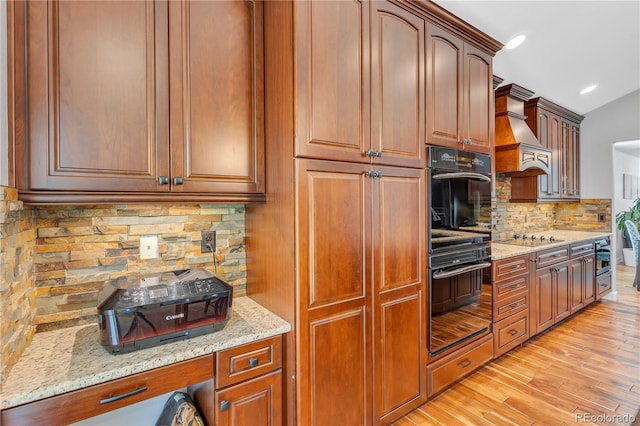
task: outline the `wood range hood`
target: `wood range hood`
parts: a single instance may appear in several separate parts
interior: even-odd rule
[[[551,151],[542,145],[540,143],[525,121],[524,108],[524,102],[532,96],[533,92],[515,84],[511,84],[498,88],[495,92],[495,156],[496,172],[503,173],[513,176],[533,176],[550,173]]]

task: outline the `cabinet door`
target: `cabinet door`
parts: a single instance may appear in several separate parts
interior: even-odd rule
[[[546,110],[536,108],[534,111],[537,111],[537,130],[536,135],[538,140],[542,146],[550,150],[554,150],[554,136],[552,133],[552,127],[554,124],[553,116]],[[553,174],[543,174],[538,177],[539,182],[538,191],[538,198],[545,198],[553,195],[553,189],[552,178]],[[553,171],[553,160],[550,166]],[[552,151],[552,157],[554,154]]]
[[[459,149],[463,146],[459,143],[463,138],[463,91],[462,87],[463,77],[463,52],[464,44],[461,39],[429,22],[427,26],[427,70],[426,74],[427,108],[427,118],[426,123],[428,144],[441,145]]]
[[[579,125],[563,119],[563,130],[565,127],[567,131],[563,131],[563,171],[564,177],[563,198],[575,199],[579,199],[579,181],[580,177],[579,172]]]
[[[416,167],[423,167],[426,163],[426,155],[424,135],[424,110],[425,106],[424,93],[424,35],[425,21],[397,5],[386,1],[375,1],[370,4],[372,8],[371,29],[371,149],[381,154],[381,158],[375,158],[375,163]]]
[[[571,302],[570,307],[570,312],[573,313],[581,309],[584,305],[583,283],[584,265],[584,258],[579,258],[571,261],[569,265],[570,287],[570,298]]]
[[[549,147],[551,150],[551,160],[549,169],[550,169],[549,173],[546,177],[547,182],[547,193],[541,195],[546,199],[556,199],[561,196],[562,174],[562,135],[563,131],[562,126],[562,120],[556,115],[550,114],[548,133],[549,143]],[[538,179],[544,179],[543,175]]]
[[[298,1],[295,8],[296,18],[296,46],[298,59],[296,63],[297,105],[295,149],[295,156],[357,162],[370,162],[370,158],[364,154],[370,145],[369,114],[369,3],[355,0],[340,1]]]
[[[492,82],[492,56],[468,44],[464,44],[464,107],[463,116],[466,121],[464,124],[465,136],[468,141],[463,147],[468,150],[490,154],[493,143],[494,131],[494,94]]]
[[[264,187],[263,60],[262,1],[227,0],[213,1],[169,2],[169,17],[171,82],[170,86],[171,118],[171,184],[173,192],[232,192],[249,193],[264,192]]]
[[[297,172],[297,214],[299,262],[298,276],[299,286],[298,297],[299,311],[297,375],[298,423],[304,425],[371,424],[371,380],[372,375],[370,342],[371,306],[371,288],[368,267],[371,263],[371,243],[370,239],[371,213],[370,203],[371,179],[364,175],[369,165],[315,160],[295,160]]]
[[[570,315],[571,311],[571,300],[570,279],[568,262],[566,262],[553,266],[555,284],[554,293],[554,323]]]
[[[62,1],[27,2],[27,63],[28,93],[27,146],[16,146],[16,158],[24,160],[18,167],[18,188],[28,190],[117,191],[168,191],[169,187],[159,185],[158,176],[168,175],[168,81],[167,4],[162,2]]]
[[[535,313],[535,321],[536,333],[539,333],[554,324],[554,314],[553,310],[554,306],[554,301],[553,268],[544,268],[536,272],[536,277],[535,290],[536,295],[535,302],[536,306]]]
[[[595,277],[595,256],[588,256],[584,258],[583,281],[583,302],[585,306],[595,301],[596,282]]]
[[[426,259],[425,199],[426,195],[424,170],[389,168],[376,168],[382,173],[382,178],[373,179],[372,210],[374,308],[374,402],[375,421],[385,423],[411,410],[426,401],[425,362],[426,311],[424,306]]]
[[[243,426],[247,425],[258,426],[278,426],[283,424],[282,413],[282,376],[281,369],[267,375],[216,392],[215,399],[215,426]]]

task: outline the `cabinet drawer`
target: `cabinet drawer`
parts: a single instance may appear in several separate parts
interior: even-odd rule
[[[264,374],[281,367],[282,363],[282,340],[281,336],[275,337],[221,351],[216,354],[217,360],[216,385],[216,389],[218,389]]]
[[[528,273],[529,259],[528,255],[524,256],[521,256],[500,260],[493,263],[493,282]]]
[[[9,409],[3,410],[0,424],[11,425],[52,425],[69,424],[154,397],[192,385],[209,380],[213,378],[213,358],[210,354],[195,359],[181,362],[86,388]]]
[[[611,277],[611,273],[609,272],[602,275],[596,277],[596,288],[597,296],[598,301],[602,297],[607,294],[611,291],[612,282]]]
[[[569,259],[570,255],[569,246],[562,246],[536,252],[535,257],[536,268],[541,268],[561,262]]]
[[[511,297],[505,299],[498,302],[494,302],[493,317],[493,321],[497,322],[517,313],[529,309],[529,300],[530,294],[527,289],[519,294],[515,294]]]
[[[505,280],[494,282],[493,289],[494,303],[509,299],[515,295],[524,292],[529,291],[529,274]]]
[[[499,356],[516,346],[522,343],[528,339],[528,329],[529,311],[528,309],[512,317],[510,317],[495,324],[494,334],[495,350],[495,357]]]
[[[432,364],[427,366],[428,384],[428,398],[444,389],[466,375],[474,371],[489,361],[493,358],[493,336],[490,335],[485,338],[477,342],[472,343],[469,348],[465,348],[437,361]]]
[[[592,242],[587,243],[583,242],[581,243],[572,244],[570,248],[570,253],[572,258],[581,256],[594,254],[594,243]]]

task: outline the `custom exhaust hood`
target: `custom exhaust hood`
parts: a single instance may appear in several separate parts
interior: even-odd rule
[[[499,88],[495,92],[495,154],[496,172],[505,173],[512,176],[533,176],[550,173],[551,151],[540,143],[525,121],[524,108],[524,102],[532,96],[533,92],[515,84],[510,84]]]

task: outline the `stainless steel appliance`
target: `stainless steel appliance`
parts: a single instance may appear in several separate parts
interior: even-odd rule
[[[550,231],[545,233],[539,234],[533,234],[529,235],[524,233],[515,233],[511,239],[496,241],[499,243],[511,245],[523,246],[532,247],[539,247],[547,245],[554,243],[560,243],[565,241],[556,239],[554,235]]]
[[[489,332],[492,318],[491,290],[490,283],[483,280],[483,273],[490,265],[491,177],[491,161],[488,155],[466,152],[448,148],[430,147],[429,152],[429,184],[428,205],[431,216],[429,246],[429,347],[430,357],[450,350],[472,338]]]
[[[595,241],[596,262],[595,271],[595,275],[598,276],[607,272],[611,269],[611,250],[610,241],[609,237],[608,237]]]
[[[105,291],[105,299],[98,307],[99,316],[100,342],[109,352],[116,354],[134,351],[209,333],[222,329],[230,318],[233,288],[204,269],[192,269],[131,277],[125,277],[112,281]]]

